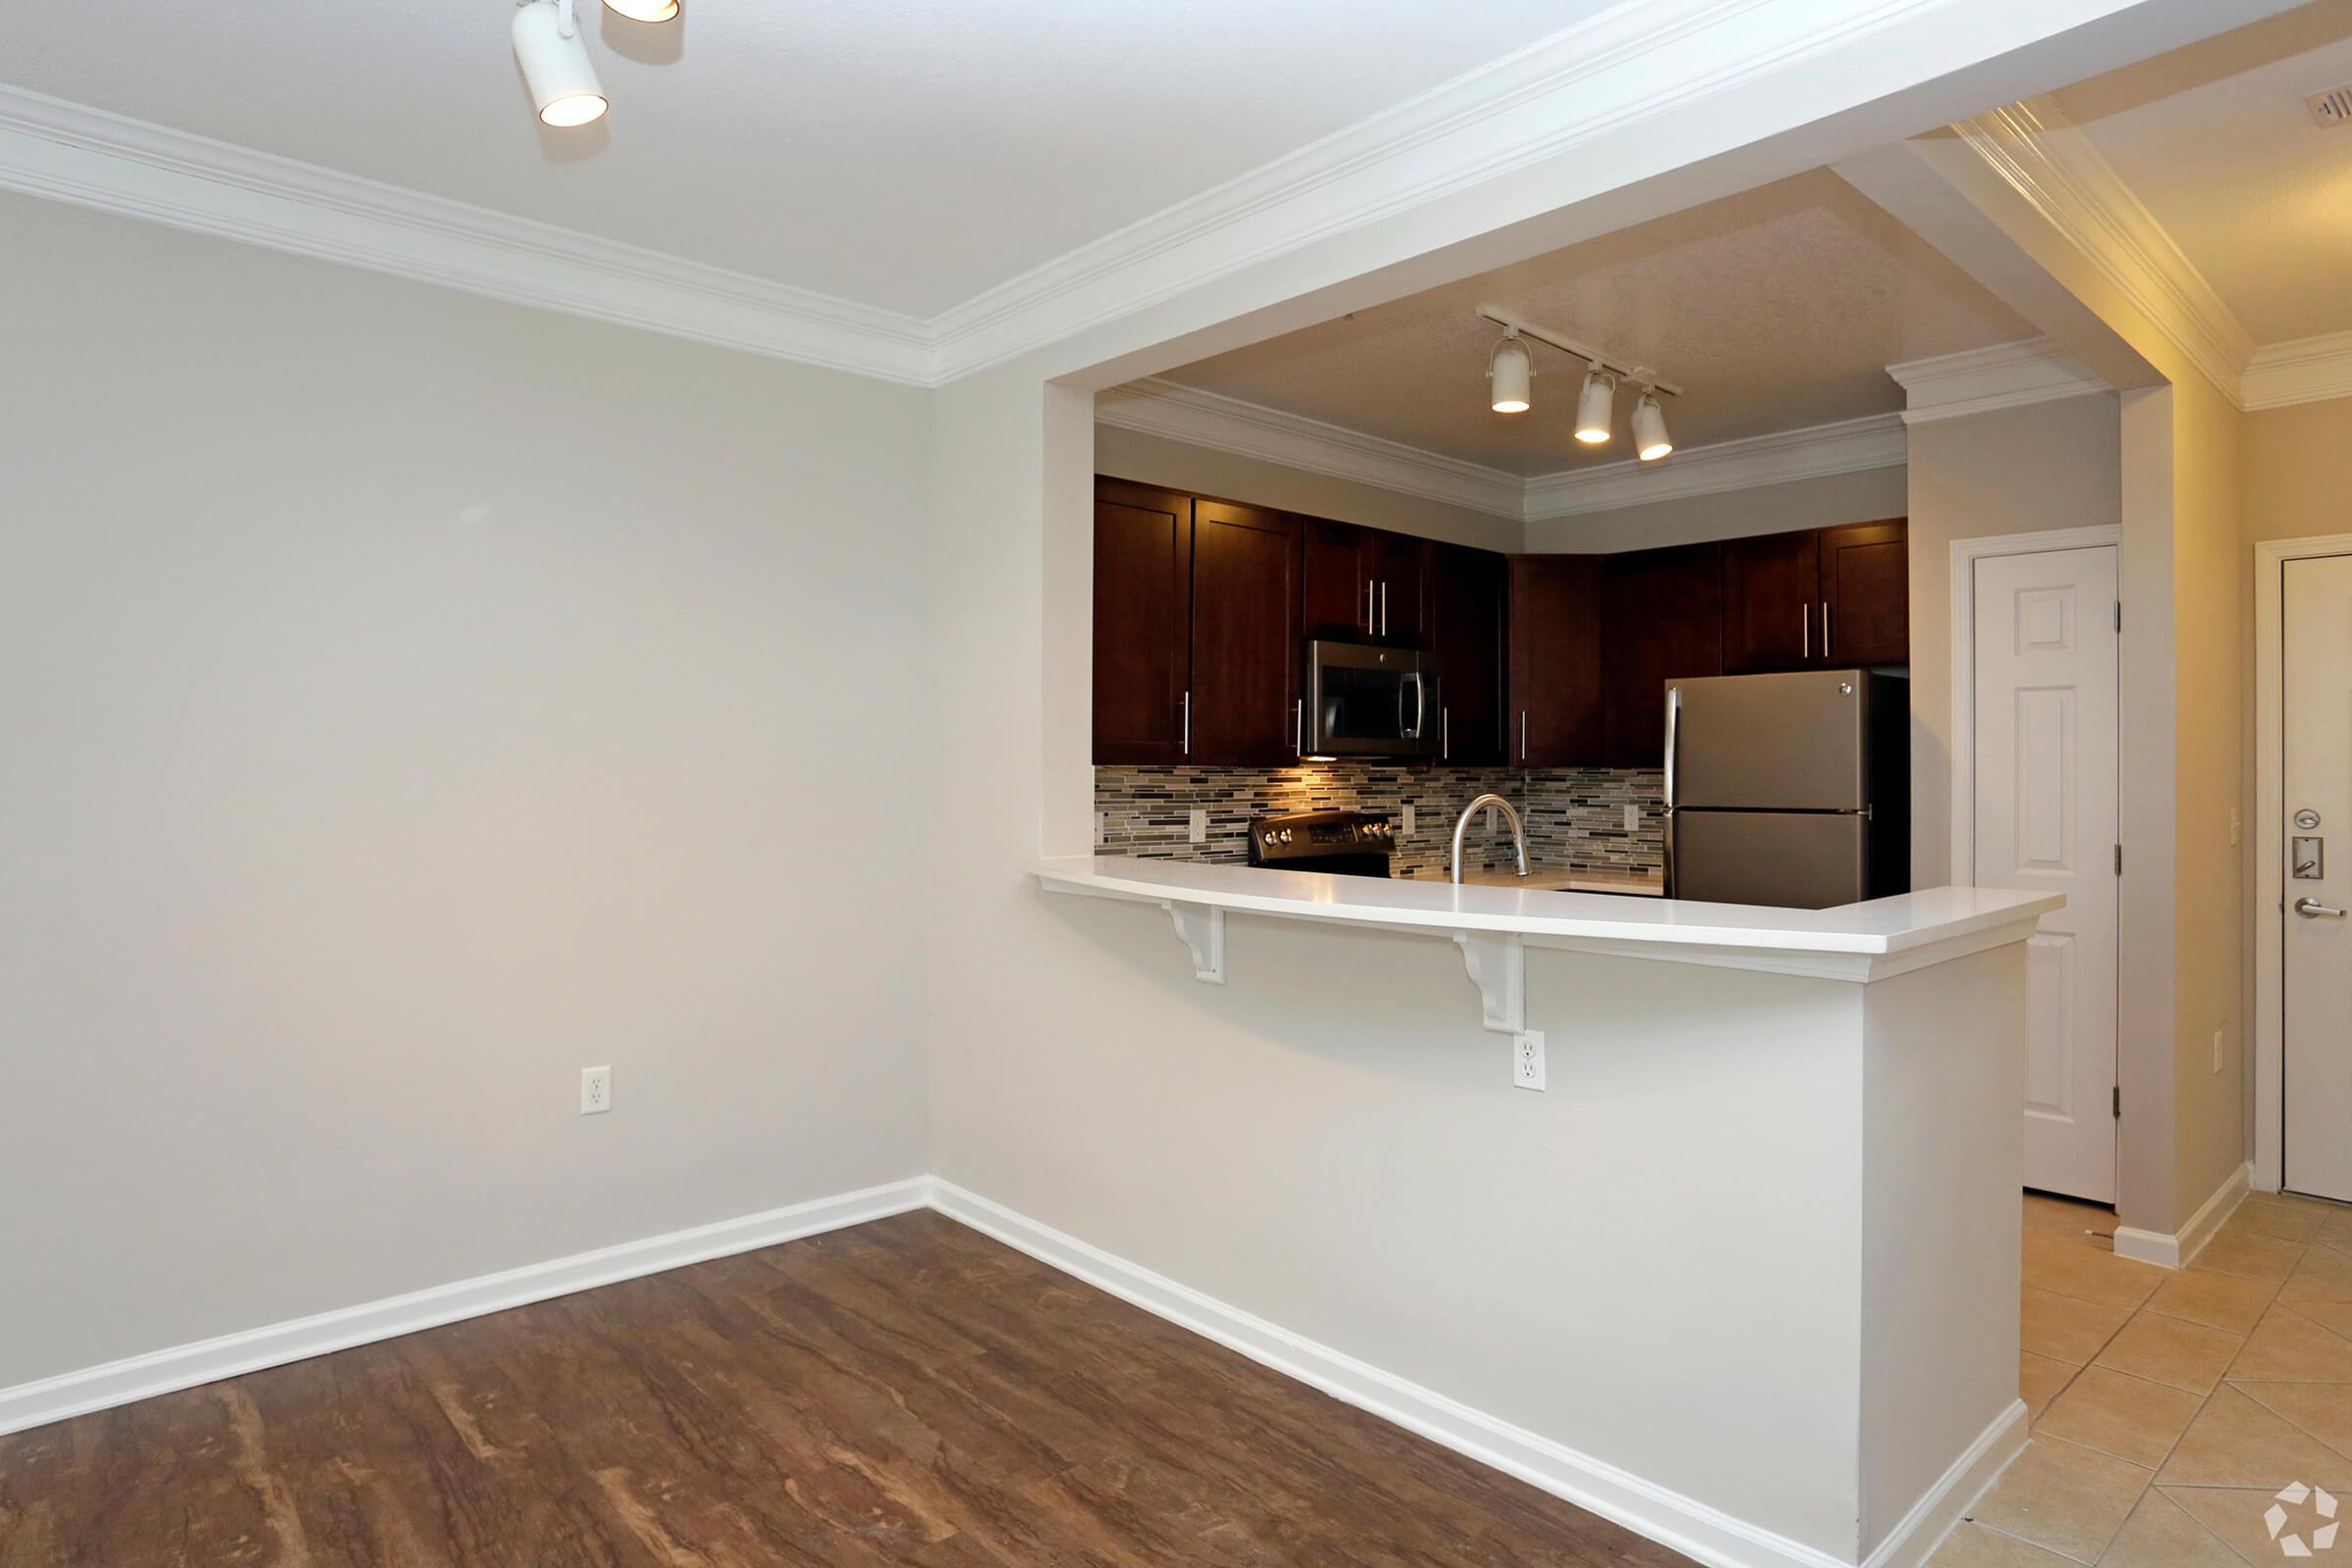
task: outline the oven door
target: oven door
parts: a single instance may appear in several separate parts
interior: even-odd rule
[[[1432,755],[1436,749],[1442,701],[1436,658],[1414,651],[1317,640],[1308,644],[1307,730],[1302,751],[1309,757],[1406,757]]]

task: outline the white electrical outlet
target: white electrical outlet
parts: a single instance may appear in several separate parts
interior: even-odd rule
[[[1414,806],[1405,803],[1400,808],[1400,830],[1403,835],[1410,836],[1415,833],[1416,814]]]
[[[1512,1081],[1515,1087],[1538,1091],[1545,1089],[1545,1037],[1541,1031],[1524,1031],[1514,1035]]]
[[[1623,826],[1628,833],[1640,831],[1642,818],[1640,806],[1626,803],[1623,807]]]
[[[1208,834],[1208,813],[1203,808],[1193,808],[1188,812],[1190,841],[1197,844],[1205,842]]]
[[[2212,1071],[2217,1074],[2223,1071],[2225,1048],[2225,1030],[2217,1029],[2212,1036]]]
[[[1095,842],[1099,847],[1106,842],[1107,832],[1107,812],[1099,810],[1096,814],[1095,835]]]
[[[1495,808],[1490,806],[1485,809],[1484,820],[1485,830],[1490,833],[1494,832],[1498,826],[1499,818]]]
[[[609,1065],[582,1068],[580,1083],[580,1111],[583,1115],[609,1112],[612,1107],[612,1069]]]

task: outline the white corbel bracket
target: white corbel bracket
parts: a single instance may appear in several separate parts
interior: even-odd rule
[[[1162,901],[1162,906],[1169,914],[1177,934],[1191,951],[1197,979],[1204,983],[1223,984],[1226,978],[1224,965],[1225,910],[1219,906],[1173,901]]]
[[[1525,1030],[1525,950],[1522,935],[1512,932],[1466,931],[1454,933],[1453,939],[1460,947],[1469,978],[1481,991],[1483,1027],[1491,1031],[1515,1035]]]

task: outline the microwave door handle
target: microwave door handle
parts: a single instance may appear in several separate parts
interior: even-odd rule
[[[1412,676],[1416,697],[1416,710],[1413,737],[1418,741],[1425,733],[1426,711],[1426,677],[1417,669]]]

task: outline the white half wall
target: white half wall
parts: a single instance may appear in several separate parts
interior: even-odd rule
[[[0,1387],[924,1172],[921,998],[901,976],[920,943],[917,846],[862,827],[893,823],[919,798],[920,526],[926,395],[9,195],[0,205],[0,695],[9,763],[0,769]],[[577,1114],[579,1069],[612,1066],[614,1109]]]

